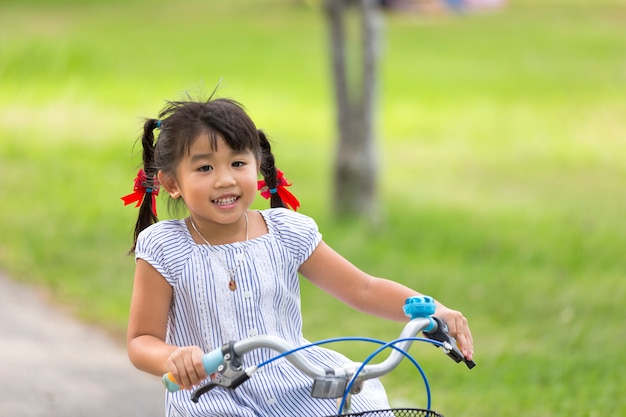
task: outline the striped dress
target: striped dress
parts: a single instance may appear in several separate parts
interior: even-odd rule
[[[159,222],[143,231],[138,238],[135,256],[150,263],[173,288],[173,297],[168,320],[166,342],[176,346],[196,345],[206,352],[213,350],[232,340],[239,340],[259,334],[268,334],[283,338],[296,346],[309,343],[303,336],[298,269],[322,240],[315,221],[302,214],[280,208],[260,211],[267,225],[268,233],[248,241],[214,246],[196,244],[183,220],[171,220]],[[262,368],[247,381],[234,390],[216,388],[203,395],[197,404],[192,402],[188,391],[167,393],[165,409],[167,417],[190,416],[328,416],[336,414],[337,401],[319,399],[310,397],[312,381],[283,358]],[[378,380],[366,381],[363,391],[352,399],[353,412],[389,408],[384,389]],[[327,367],[334,367],[347,362],[347,358],[332,350],[316,347],[302,351],[312,363]],[[277,355],[269,350],[257,350],[244,356],[244,367],[257,364]],[[229,279],[226,264],[230,270],[239,265],[236,274],[237,290],[231,291],[228,287]]]

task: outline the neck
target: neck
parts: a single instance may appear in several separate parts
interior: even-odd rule
[[[188,219],[188,226],[191,225],[190,231],[192,231],[192,235],[197,244],[220,245],[249,240],[248,229],[248,217],[247,212],[244,212],[240,219],[234,223],[229,225],[218,225],[210,232],[201,229],[197,222],[194,221],[191,214]],[[244,224],[241,225],[242,220]]]

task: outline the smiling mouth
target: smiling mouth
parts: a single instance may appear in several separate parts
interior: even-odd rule
[[[235,203],[239,198],[240,197],[234,196],[233,197],[225,198],[220,199],[212,200],[213,203],[222,206],[231,205]]]

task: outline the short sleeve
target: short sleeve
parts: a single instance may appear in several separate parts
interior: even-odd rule
[[[180,273],[191,254],[191,245],[186,230],[181,222],[177,220],[159,222],[147,228],[139,234],[135,250],[135,259],[142,259],[147,262],[157,270],[170,284],[174,285],[180,275]]]
[[[322,236],[314,219],[300,213],[283,208],[276,208],[261,212],[267,220],[269,232],[274,234],[284,247],[299,264],[304,263],[313,252],[322,240]]]

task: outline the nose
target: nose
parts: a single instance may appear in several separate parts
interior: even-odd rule
[[[215,174],[215,188],[223,188],[232,186],[236,184],[235,176],[233,174],[230,169],[225,168],[225,169],[216,170]]]

